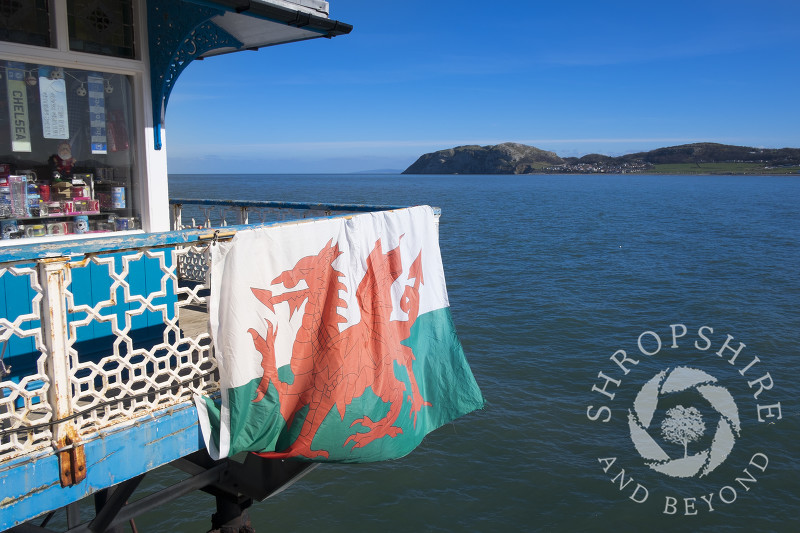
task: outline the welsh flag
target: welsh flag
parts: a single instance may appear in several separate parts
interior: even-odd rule
[[[270,457],[336,462],[368,462],[402,457],[416,447],[429,432],[484,405],[484,400],[466,361],[451,318],[433,210],[425,205],[418,207],[241,231],[231,241],[211,246],[209,315],[211,332],[220,375],[221,403],[201,396],[195,398],[204,439],[211,456],[216,459],[248,450]]]

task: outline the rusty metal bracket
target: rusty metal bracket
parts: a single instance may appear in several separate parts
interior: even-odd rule
[[[75,431],[74,427],[68,426],[63,438],[64,450],[60,445],[58,451],[60,480],[62,487],[68,487],[79,483],[85,479],[87,474],[86,461],[84,447]]]

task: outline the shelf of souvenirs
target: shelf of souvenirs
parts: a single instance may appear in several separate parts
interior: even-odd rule
[[[49,214],[45,216],[36,216],[9,218],[0,218],[0,226],[3,240],[63,235],[101,233],[138,229],[139,223],[137,217],[121,216],[117,213],[95,211],[93,212],[82,212]]]
[[[0,236],[3,240],[77,234],[97,233],[138,229],[138,220],[132,214],[126,203],[126,188],[124,184],[108,181],[95,183],[93,174],[76,174],[66,178],[44,182],[37,180],[34,173],[26,170],[26,174],[0,176]]]
[[[0,219],[7,218],[44,218],[96,214],[100,214],[101,210],[100,202],[87,197],[78,197],[68,201],[52,201],[45,202],[38,199],[35,203],[29,202],[20,206],[14,206],[9,203],[4,204],[0,202]],[[103,206],[106,210],[111,206]]]

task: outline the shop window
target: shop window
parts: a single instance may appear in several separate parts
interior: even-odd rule
[[[76,233],[103,232],[139,228],[138,183],[136,168],[132,82],[128,76],[92,71],[10,61],[0,61],[0,206],[0,222],[3,239],[27,238]]]
[[[50,29],[51,21],[48,5],[48,0],[0,0],[0,40],[17,43],[47,47],[51,47],[51,33]]]
[[[70,50],[132,59],[135,57],[134,42],[133,8],[131,0],[68,0],[67,6]]]

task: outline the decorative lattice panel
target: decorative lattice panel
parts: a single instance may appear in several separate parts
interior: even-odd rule
[[[177,265],[187,254],[196,254],[202,262],[207,243],[194,245],[153,247],[121,252],[91,254],[78,260],[66,261],[57,269],[63,273],[63,284],[54,297],[65,303],[67,321],[58,329],[58,318],[49,313],[44,318],[56,333],[61,332],[66,339],[66,353],[53,354],[66,359],[67,377],[64,393],[68,398],[68,415],[56,416],[49,393],[56,390],[48,377],[46,326],[42,321],[41,310],[47,292],[42,288],[45,270],[34,265],[0,264],[0,348],[4,355],[2,361],[11,371],[0,380],[0,462],[53,445],[56,428],[71,423],[84,438],[106,427],[133,419],[176,404],[191,401],[193,393],[212,394],[219,388],[205,311],[207,288],[204,283],[178,281]]]
[[[178,258],[186,254],[186,249],[165,248],[113,254],[96,255],[70,265],[67,296],[70,322],[69,328],[72,383],[74,387],[73,410],[82,414],[76,420],[82,434],[165,407],[190,400],[193,392],[211,392],[216,388],[215,363],[211,355],[210,337],[205,329],[192,336],[185,335],[180,324],[183,307],[205,303],[200,294],[204,286],[180,287],[176,270]],[[82,302],[76,292],[87,278],[91,278],[92,300]]]
[[[42,298],[42,289],[35,266],[0,265],[0,359],[0,460],[25,454],[49,446],[52,435],[48,422],[52,421],[52,410],[48,401],[49,382],[44,367],[46,359],[42,344],[40,305]],[[28,295],[21,299],[19,295]]]
[[[188,300],[187,305],[205,305],[207,292],[206,287],[208,268],[207,258],[208,256],[208,244],[196,246],[182,246],[176,253],[179,268],[178,269],[179,279],[181,280],[183,293]]]

